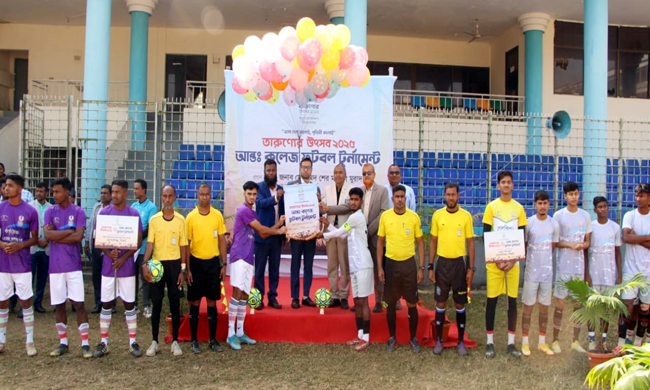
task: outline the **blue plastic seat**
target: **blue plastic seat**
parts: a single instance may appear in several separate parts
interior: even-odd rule
[[[188,161],[174,161],[172,176],[173,179],[187,179],[188,175]]]
[[[192,179],[201,180],[205,179],[206,171],[206,163],[202,161],[190,161],[189,166],[188,179]],[[212,163],[207,163],[210,164]]]
[[[180,160],[188,161],[191,160],[195,160],[194,145],[186,144],[181,144],[180,147]]]
[[[209,145],[197,145],[196,148],[196,159],[200,161],[207,161],[212,160],[211,146]]]

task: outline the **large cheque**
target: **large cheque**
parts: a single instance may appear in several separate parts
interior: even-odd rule
[[[317,194],[317,184],[309,183],[310,184],[290,185],[284,187],[285,216],[286,220],[287,236],[292,239],[301,240],[308,240],[314,238],[320,230],[319,213],[319,208]]]
[[[134,216],[98,215],[96,220],[95,239],[95,247],[99,249],[125,249],[129,250],[138,249],[138,238],[139,218]]]
[[[508,230],[489,232],[484,233],[484,242],[486,263],[492,263],[510,261],[516,260],[521,261],[525,260],[525,253],[524,232],[521,228],[516,230]]]

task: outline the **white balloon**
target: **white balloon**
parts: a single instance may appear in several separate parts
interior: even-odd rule
[[[306,101],[312,102],[316,100],[316,95],[313,90],[313,86],[312,86],[311,82],[307,84],[302,91],[304,95],[304,97],[308,100]]]
[[[256,36],[252,35],[247,37],[244,43],[244,49],[246,54],[249,58],[255,62],[260,62],[262,55],[262,41]]]
[[[233,65],[233,71],[241,86],[248,89],[252,88],[255,84],[255,78],[256,74],[255,69],[250,59],[247,55],[240,55],[234,60]]]
[[[289,61],[285,60],[284,58],[280,57],[275,62],[276,69],[283,77],[284,78],[289,77],[293,69],[293,64]]]
[[[279,50],[279,40],[278,36],[274,33],[268,33],[264,35],[264,36],[261,42],[262,46],[263,57],[268,63],[273,63],[277,60],[280,55]]]
[[[307,104],[308,102],[307,98],[306,98],[304,93],[303,90],[301,90],[295,92],[295,99],[296,103],[300,106],[303,106]]]
[[[346,78],[346,74],[345,70],[337,69],[330,72],[331,79],[337,83],[338,84],[342,83]]]
[[[280,41],[282,41],[288,36],[293,36],[297,37],[297,33],[294,27],[290,26],[284,26],[280,31],[278,35]]]

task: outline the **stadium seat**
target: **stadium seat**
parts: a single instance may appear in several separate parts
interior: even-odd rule
[[[207,161],[212,160],[211,146],[209,145],[197,145],[196,148],[196,160],[203,161]]]
[[[519,155],[513,155],[512,158],[512,170],[518,172],[522,172],[526,170],[526,155],[521,154]]]
[[[554,165],[555,161],[554,156],[544,155],[542,157],[542,171],[549,172],[553,172],[554,170]]]
[[[178,199],[178,205],[181,209],[190,211],[194,209],[196,204],[196,200],[194,199]]]
[[[185,197],[188,198],[192,199],[196,199],[198,190],[198,186],[200,185],[201,181],[197,180],[188,180],[186,183],[186,190]]]
[[[569,172],[569,161],[568,157],[564,156],[559,156],[558,159],[559,168],[559,172]]]
[[[181,180],[176,180],[172,179],[166,181],[166,184],[172,185],[175,188],[176,192],[176,197],[179,198],[185,197],[185,181]]]
[[[225,150],[225,146],[222,144],[215,144],[213,148],[213,151],[217,152],[215,151],[224,152]]]
[[[195,160],[194,145],[186,144],[181,144],[180,147],[180,160],[188,161],[191,160]]]
[[[650,160],[641,160],[641,174],[644,175],[650,175]]]
[[[453,153],[452,156],[452,168],[463,169],[465,169],[467,166],[466,154],[464,153]]]
[[[526,155],[526,166],[525,170],[528,172],[540,172],[542,169],[542,157],[539,155]]]
[[[189,179],[204,180],[206,175],[206,163],[202,161],[190,161],[189,164],[189,170],[187,178]],[[207,164],[211,164],[209,161]]]
[[[447,152],[438,152],[437,161],[436,165],[438,168],[449,169],[451,168],[451,153]]]
[[[172,179],[187,179],[188,173],[188,161],[174,161],[172,176]]]

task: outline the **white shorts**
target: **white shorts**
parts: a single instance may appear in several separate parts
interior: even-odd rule
[[[248,263],[244,260],[238,260],[230,263],[230,285],[237,288],[247,294],[251,293],[250,292],[253,278],[254,274],[254,266]]]
[[[600,285],[595,284],[591,286],[593,287],[592,288],[597,291],[602,293],[603,292],[608,289],[614,286]]]
[[[637,288],[626,290],[620,295],[623,300],[627,300],[638,299],[641,303],[646,304],[650,304],[650,288],[641,289]],[[624,283],[632,278],[635,275],[631,275],[623,273],[622,279]],[[646,281],[649,282],[648,277],[646,277]]]
[[[555,282],[554,297],[561,299],[566,299],[568,295],[568,291],[564,285],[564,282],[571,281],[569,280],[575,279],[584,280],[584,274],[565,274],[557,273],[556,275]]]
[[[538,302],[542,305],[549,306],[551,303],[553,284],[552,282],[543,283],[537,282],[532,282],[524,281],[522,298],[522,302],[524,305],[531,306]]]
[[[65,303],[67,298],[68,300],[75,302],[83,303],[85,299],[85,293],[82,270],[70,272],[50,274],[50,295],[51,305],[54,306]]]
[[[11,298],[14,294],[14,285],[15,287],[15,292],[19,299],[24,301],[29,299],[33,296],[32,283],[32,275],[30,271],[25,273],[0,273],[0,301],[5,301]]]
[[[116,299],[115,294],[115,279],[117,279],[117,296],[127,303],[134,303],[136,294],[136,280],[135,276],[127,277],[121,277],[115,278],[102,275],[101,282],[101,302],[106,303],[111,302]]]
[[[373,268],[366,268],[350,274],[350,280],[352,291],[353,298],[364,298],[369,296],[374,293],[374,279]]]

